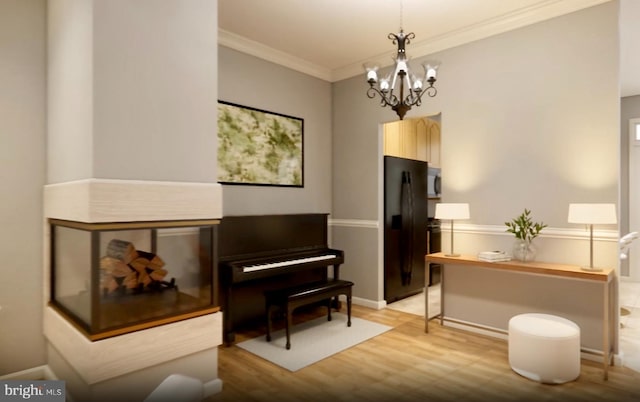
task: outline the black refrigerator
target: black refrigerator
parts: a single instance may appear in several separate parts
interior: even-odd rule
[[[427,202],[428,162],[389,156],[384,156],[384,297],[387,303],[392,302],[422,292],[425,284],[425,255],[427,251],[427,225],[428,221]]]

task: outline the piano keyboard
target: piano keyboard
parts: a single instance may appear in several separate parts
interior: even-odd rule
[[[241,269],[244,273],[257,271],[267,269],[274,268],[299,264],[310,262],[319,261],[329,259],[336,258],[337,256],[333,254],[323,255],[319,256],[296,259],[282,261],[271,263],[245,266]]]

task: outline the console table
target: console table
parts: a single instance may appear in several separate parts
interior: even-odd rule
[[[449,257],[442,253],[433,253],[426,256],[425,332],[429,331],[428,293],[429,263],[442,264],[441,279],[441,313],[432,318],[439,318],[441,326],[446,321],[505,334],[508,320],[514,314],[528,312],[545,312],[554,313],[577,322],[586,338],[595,336],[591,332],[601,331],[604,379],[608,379],[608,366],[612,364],[613,350],[612,340],[615,335],[615,304],[612,299],[616,295],[612,288],[615,283],[615,269],[605,268],[600,271],[586,271],[577,266],[533,261],[529,262],[512,261],[502,262],[485,262],[473,256],[462,255],[457,257]],[[446,316],[445,302],[448,298],[455,302],[456,312],[462,319]],[[597,289],[600,294],[594,298],[589,290]],[[601,330],[589,331],[594,325]],[[454,282],[447,284],[445,277]],[[586,286],[586,291],[579,286]]]

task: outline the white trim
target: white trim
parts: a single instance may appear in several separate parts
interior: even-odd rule
[[[453,319],[448,318],[444,316],[443,326],[457,329],[473,333],[500,339],[508,341],[508,331],[498,328],[471,323],[463,320]],[[589,348],[581,347],[581,359],[589,360],[602,363],[603,355],[602,351]],[[623,356],[619,354],[614,354],[614,365],[619,366],[623,366]]]
[[[381,310],[387,306],[387,304],[385,300],[377,301],[356,297],[354,297],[356,296],[352,297],[352,302],[353,304],[377,310]]]
[[[352,227],[365,228],[372,228],[376,229],[380,227],[378,221],[372,220],[345,219],[329,219],[328,226]]]
[[[158,230],[158,237],[170,237],[175,236],[179,237],[188,236],[199,236],[199,227],[179,227],[177,228],[163,228],[160,230]]]
[[[582,0],[578,1],[556,0],[546,0],[526,8],[522,9],[444,34],[426,41],[413,43],[408,51],[413,59],[502,33],[610,1],[611,0]],[[390,65],[389,52],[374,56],[370,59],[364,60],[333,70],[318,65],[222,29],[218,29],[218,44],[292,69],[329,82],[335,82],[363,74],[362,63],[367,62],[377,63],[382,67]]]
[[[487,225],[465,224],[454,223],[454,229],[455,233],[479,234],[502,236],[512,236],[514,235],[506,231],[504,225]],[[588,230],[575,228],[555,228],[547,227],[539,235],[540,238],[586,239],[590,236]],[[594,240],[605,241],[613,241],[617,242],[619,239],[619,234],[617,230],[598,230],[594,228]],[[450,233],[450,225],[443,223],[441,227],[442,232],[446,232]]]
[[[443,326],[452,328],[459,329],[474,333],[501,339],[506,340],[508,339],[508,332],[505,330],[497,328],[473,323],[462,320],[447,318],[445,315],[443,323]]]
[[[222,29],[218,29],[218,44],[233,49],[262,59],[276,64],[281,65],[314,77],[331,82],[331,70],[278,50],[228,31]]]
[[[513,234],[506,232],[505,225],[484,225],[474,224],[454,223],[454,232],[459,233],[502,236],[513,236]],[[540,238],[579,239],[589,239],[589,230],[578,228],[555,228],[547,227],[539,235]],[[329,219],[329,226],[376,229],[380,227],[379,222],[371,220],[345,219]],[[617,242],[619,239],[619,234],[617,230],[599,230],[594,227],[594,240],[603,241],[613,241]],[[443,222],[440,231],[450,233],[450,226],[447,222]]]

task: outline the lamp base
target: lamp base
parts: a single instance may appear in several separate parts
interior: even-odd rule
[[[460,257],[460,254],[454,253],[456,254],[445,254],[446,257]]]
[[[581,270],[593,272],[599,272],[603,270],[602,268],[596,267],[581,267],[580,266]]]

